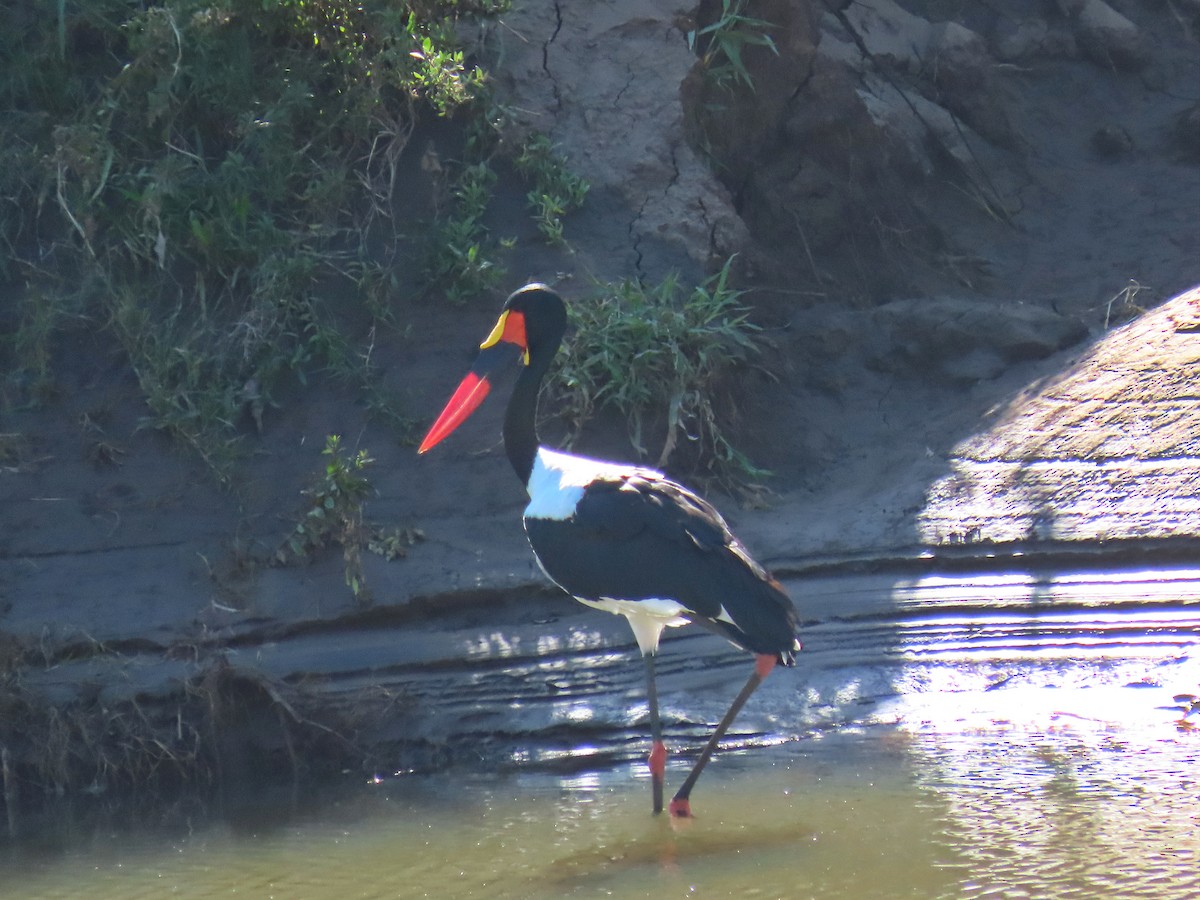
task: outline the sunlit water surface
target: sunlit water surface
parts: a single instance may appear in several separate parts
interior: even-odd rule
[[[682,823],[652,815],[644,764],[625,761],[569,775],[511,769],[502,775],[470,770],[354,781],[285,801],[245,798],[241,806],[148,817],[140,827],[72,823],[0,850],[0,896],[7,898],[92,897],[416,898],[687,897],[1190,898],[1200,896],[1200,732],[1192,728],[1180,690],[1200,691],[1197,655],[1200,573],[1178,572],[1156,578],[1061,578],[1031,586],[1025,578],[890,583],[887,616],[849,581],[826,584],[829,613],[806,628],[805,666],[773,676],[751,705],[737,750],[719,754],[692,796],[696,819]],[[735,655],[716,687],[681,670],[666,702],[714,716],[743,675],[744,661]],[[596,692],[595,714],[637,720],[635,690]],[[668,768],[668,789],[681,780],[690,760],[676,757]],[[613,671],[636,670],[636,660],[617,658]]]

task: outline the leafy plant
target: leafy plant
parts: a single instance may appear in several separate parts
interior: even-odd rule
[[[460,303],[471,296],[496,285],[505,273],[494,261],[495,247],[483,219],[492,197],[496,174],[486,161],[463,167],[452,187],[450,211],[440,221],[431,234],[426,275],[431,282],[442,286],[450,302]]]
[[[330,544],[342,546],[345,582],[360,605],[369,605],[372,599],[362,567],[362,553],[365,549],[390,561],[407,556],[407,548],[424,539],[424,534],[420,529],[401,527],[385,529],[370,525],[365,518],[365,504],[374,489],[364,470],[375,462],[364,449],[351,456],[344,453],[339,435],[329,435],[323,453],[328,459],[322,473],[304,494],[309,498],[309,505],[289,536],[275,554],[275,561],[282,565],[311,558]]]
[[[600,409],[609,408],[626,412],[631,442],[639,453],[647,454],[647,422],[656,419],[664,423],[664,434],[656,465],[665,466],[684,441],[692,443],[694,457],[721,478],[757,478],[766,474],[735,448],[723,428],[717,395],[725,379],[758,351],[758,328],[747,319],[747,309],[739,304],[741,293],[728,286],[732,257],[718,273],[686,294],[673,274],[649,289],[633,280],[606,287],[592,300],[571,305],[575,328],[566,342],[560,376],[551,382],[575,441],[586,422]]]
[[[367,549],[389,561],[407,556],[407,549],[426,538],[422,529],[407,527],[395,527],[390,529],[373,529],[367,544]]]
[[[538,133],[528,139],[513,162],[517,170],[535,184],[526,196],[539,230],[549,243],[560,246],[564,243],[562,219],[566,214],[582,205],[590,186],[585,180],[567,170],[565,157],[558,153],[546,135]]]
[[[721,15],[711,24],[687,33],[689,50],[700,55],[701,64],[707,75],[720,86],[726,87],[735,82],[753,90],[753,80],[742,59],[743,49],[748,46],[765,46],[778,56],[778,49],[766,29],[773,27],[770,22],[743,14],[746,0],[722,0]]]
[[[322,454],[328,457],[323,474],[312,488],[304,492],[311,499],[308,508],[284,544],[276,553],[277,562],[284,564],[294,560],[310,558],[330,543],[339,544],[343,550],[345,581],[358,603],[368,605],[371,598],[362,570],[361,553],[369,538],[369,532],[365,525],[363,507],[373,488],[363,471],[374,462],[365,450],[359,450],[352,458],[343,454],[339,435],[329,435]]]
[[[434,23],[421,38],[419,50],[410,51],[410,56],[419,62],[414,74],[415,87],[426,95],[439,114],[444,116],[473,101],[484,84],[485,78],[481,69],[465,66],[463,50],[454,48],[457,41],[448,22],[443,20]],[[420,30],[415,12],[409,18],[408,31],[416,35]]]
[[[513,241],[493,238],[484,221],[497,178],[492,162],[501,147],[495,139],[505,112],[493,107],[488,114],[479,117],[466,142],[467,161],[447,168],[458,171],[451,183],[448,208],[439,218],[430,235],[425,274],[429,283],[441,287],[449,301],[456,303],[496,286],[506,272],[496,260],[500,250],[511,248]],[[544,135],[535,135],[523,144],[520,152],[512,161],[515,168],[534,185],[527,195],[527,201],[541,233],[551,244],[562,245],[564,241],[562,218],[582,204],[588,190],[588,183],[567,170],[564,159]],[[438,160],[437,169],[444,172],[443,164]]]

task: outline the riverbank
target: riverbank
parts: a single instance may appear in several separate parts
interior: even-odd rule
[[[761,561],[796,578],[817,568],[1011,559],[1018,553],[1189,553],[1200,534],[1200,425],[1192,383],[1200,345],[1200,237],[1194,220],[1200,168],[1182,152],[1176,129],[1197,99],[1195,40],[1164,11],[1123,10],[1160,50],[1133,68],[1099,63],[1076,15],[1026,9],[939,24],[923,4],[859,3],[850,19],[807,5],[803,16],[763,3],[763,18],[791,24],[779,52],[746,56],[772,114],[758,125],[789,140],[755,145],[774,181],[720,182],[689,143],[685,83],[697,62],[667,5],[609,4],[560,23],[555,4],[526,4],[509,19],[500,83],[594,184],[589,202],[569,223],[570,252],[534,252],[510,266],[514,278],[552,280],[572,300],[587,277],[657,276],[671,268],[700,273],[711,254],[741,253],[743,286],[769,348],[732,383],[739,448],[774,474],[763,490],[712,497]],[[227,487],[166,435],[142,428],[146,399],[110,334],[87,326],[65,332],[54,350],[62,363],[50,403],[5,415],[0,480],[0,748],[6,752],[9,803],[186,781],[206,786],[273,773],[317,774],[347,767],[439,768],[455,757],[436,736],[452,723],[405,692],[405,678],[426,666],[430,620],[459,635],[456,676],[514,662],[490,646],[476,654],[471,642],[523,628],[532,642],[540,620],[567,601],[546,589],[519,528],[522,493],[496,443],[504,403],[496,399],[436,453],[422,458],[369,417],[348,385],[326,377],[241,426],[250,449]],[[435,414],[494,319],[499,296],[465,306],[422,304],[400,291],[391,301],[403,329],[380,334],[371,348],[383,388],[417,419]],[[308,507],[328,434],[375,457],[365,515],[394,533],[393,557],[362,553],[369,608],[346,585],[342,548],[328,547],[306,565],[280,564],[278,552]],[[620,422],[601,419],[583,435],[582,451],[633,459]],[[948,51],[953,36],[964,94],[930,78],[915,47]],[[847,136],[883,181],[841,169]],[[911,106],[952,129],[918,133],[896,111]],[[962,192],[986,175],[998,192],[981,206]],[[622,629],[624,623],[571,607],[593,629]],[[653,57],[657,79],[636,79],[637,60]],[[1006,127],[987,130],[983,108],[1001,109]],[[799,233],[782,229],[786,208],[798,215]],[[320,690],[330,670],[340,673],[335,691]],[[496,710],[476,711],[502,732]],[[977,157],[965,175],[960,154]]]

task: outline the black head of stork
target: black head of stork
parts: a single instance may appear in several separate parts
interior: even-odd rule
[[[506,453],[531,498],[524,512],[525,529],[538,562],[549,578],[582,603],[627,617],[646,663],[648,703],[653,741],[650,757],[654,812],[661,812],[666,755],[657,708],[654,657],[663,628],[693,623],[710,629],[757,656],[754,672],[723,718],[669,806],[673,816],[690,816],[689,793],[717,745],[747,699],[776,664],[792,665],[799,646],[795,608],[781,585],[756,563],[716,510],[698,495],[651,469],[590,459],[541,447],[535,430],[538,390],[561,343],[567,324],[566,307],[557,293],[542,284],[530,284],[510,295],[494,328],[481,345],[478,358],[420,444],[419,453],[426,453],[468,418],[490,392],[490,376],[499,366],[519,359],[522,366],[507,408],[503,432]]]
[[[492,373],[517,358],[524,364],[510,399],[504,427],[504,442],[507,454],[519,478],[528,486],[539,447],[535,426],[539,387],[562,341],[567,325],[567,314],[564,302],[556,292],[541,284],[529,284],[509,296],[494,328],[481,345],[475,362],[417,449],[423,454],[444,439],[474,412],[490,392]]]

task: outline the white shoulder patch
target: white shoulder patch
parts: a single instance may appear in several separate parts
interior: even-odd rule
[[[602,461],[560,452],[541,447],[538,451],[527,487],[531,499],[524,512],[525,518],[566,519],[572,515],[587,486],[599,478],[618,478],[639,473],[659,477],[659,473],[639,467]]]

